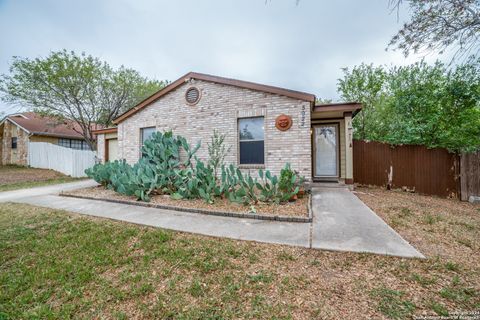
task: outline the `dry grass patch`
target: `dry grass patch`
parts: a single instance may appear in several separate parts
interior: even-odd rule
[[[479,239],[480,229],[480,205],[474,205],[467,202],[461,202],[455,199],[445,199],[405,192],[399,190],[389,191],[379,188],[356,188],[356,195],[406,239],[426,256],[433,258],[438,256],[443,259],[450,260],[462,265],[474,266],[478,264],[478,252],[480,252],[480,243]]]
[[[268,214],[286,216],[299,216],[308,217],[308,195],[293,202],[278,205],[274,204],[259,203],[253,206],[246,206],[239,204],[230,202],[228,199],[216,198],[214,203],[210,204],[201,199],[185,199],[177,200],[173,199],[168,195],[152,195],[150,203],[184,208],[205,209],[205,210],[229,212],[248,213]],[[138,203],[135,197],[120,194],[112,190],[106,189],[100,185],[96,187],[86,188],[65,192],[68,195],[88,197],[98,199],[106,199],[128,201],[133,204]]]
[[[0,191],[5,191],[17,189],[26,188],[51,184],[67,182],[73,181],[77,179],[65,175],[59,172],[53,170],[32,168],[12,165],[7,165],[5,166],[0,166]]]

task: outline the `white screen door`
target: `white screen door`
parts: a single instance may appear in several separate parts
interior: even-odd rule
[[[334,124],[327,125],[318,125],[314,127],[315,159],[314,158],[315,166],[315,171],[314,173],[315,177],[338,177],[338,126]]]

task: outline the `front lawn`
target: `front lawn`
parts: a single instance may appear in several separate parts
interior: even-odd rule
[[[0,205],[0,319],[35,318],[107,318],[120,319],[135,318],[224,319],[244,318],[255,319],[306,319],[331,318],[335,319],[408,318],[413,314],[445,314],[449,312],[480,309],[480,267],[478,262],[480,213],[479,206],[417,195],[408,195],[407,201],[393,193],[369,188],[360,196],[372,198],[366,203],[373,207],[374,203],[392,216],[398,216],[397,230],[427,256],[426,260],[397,258],[377,255],[331,252],[214,238],[175,232],[71,214],[61,211],[10,203]],[[434,211],[426,211],[434,203],[440,208],[456,208],[457,215],[437,221]],[[443,232],[453,227],[458,237],[450,237],[448,245]],[[414,224],[422,224],[425,228],[420,232]],[[421,216],[416,208],[425,210],[425,216]],[[413,233],[402,233],[411,226]]]
[[[6,191],[48,185],[74,181],[79,179],[77,178],[73,178],[53,170],[32,168],[12,165],[0,166],[0,191]]]

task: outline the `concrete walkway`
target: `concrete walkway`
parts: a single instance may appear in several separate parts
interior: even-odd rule
[[[143,207],[92,200],[62,197],[57,194],[63,190],[70,190],[97,185],[94,181],[87,180],[78,182],[0,193],[0,202],[9,201],[59,209],[82,214],[174,230],[212,236],[271,243],[331,250],[377,253],[405,257],[424,257],[411,246],[347,189],[339,188],[325,188],[313,189],[313,205],[314,223],[296,223],[223,217]]]
[[[424,258],[424,256],[415,249],[349,190],[345,188],[323,188],[313,188],[312,206],[314,209],[314,217],[312,231],[313,236],[312,243],[312,248],[342,251],[366,252],[405,257],[417,257]]]
[[[0,202],[11,201],[18,199],[28,198],[38,196],[52,194],[58,194],[63,191],[73,190],[82,188],[93,187],[99,184],[92,180],[82,180],[80,181],[72,182],[38,187],[8,191],[0,192]]]

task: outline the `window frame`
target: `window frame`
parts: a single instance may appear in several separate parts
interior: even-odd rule
[[[71,139],[65,138],[59,138],[58,143],[59,146],[67,148],[70,148],[71,145],[70,140]],[[68,142],[68,146],[67,144],[66,142]]]
[[[85,140],[77,139],[63,138],[59,138],[58,141],[58,145],[62,147],[69,148],[75,150],[87,150],[91,151],[91,150],[89,146]]]
[[[11,149],[17,149],[18,147],[18,137],[11,137]]]
[[[138,151],[139,153],[139,157],[142,158],[143,156],[142,152],[141,150],[144,144],[143,135],[144,128],[145,129],[153,129],[153,133],[157,132],[157,130],[156,126],[150,126],[146,127],[143,127],[139,129],[139,147]]]
[[[258,116],[254,116],[238,117],[236,123],[237,128],[236,132],[238,144],[237,145],[237,161],[239,168],[243,168],[258,169],[265,168],[266,158],[266,141],[265,131],[266,126],[265,123],[265,115],[260,115]],[[241,120],[250,119],[256,119],[259,118],[263,119],[262,123],[263,125],[263,139],[241,140],[240,137],[240,124]],[[258,142],[263,141],[263,163],[241,163],[241,144],[244,143],[254,142]]]

